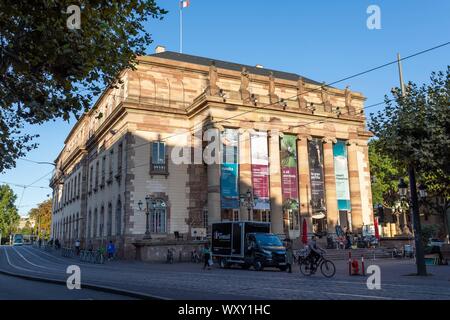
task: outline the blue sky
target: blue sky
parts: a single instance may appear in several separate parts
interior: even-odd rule
[[[203,0],[191,0],[191,6],[184,10],[184,53],[252,65],[261,64],[267,68],[297,73],[318,81],[329,83],[364,70],[395,60],[397,51],[404,56],[450,41],[450,0],[423,1],[417,0],[388,0],[303,1],[283,0],[276,1],[238,0],[219,1]],[[348,81],[335,86],[342,88],[349,84],[352,90],[361,92],[368,98],[367,105],[383,101],[383,96],[399,83],[397,67],[394,65]],[[38,126],[26,126],[26,132],[40,134],[39,148],[27,154],[28,159],[53,162],[62,147],[65,138],[74,123],[57,121]],[[159,0],[159,5],[170,11],[163,21],[149,21],[146,28],[153,34],[154,44],[148,49],[151,54],[157,44],[166,46],[167,50],[179,51],[179,6],[177,0]],[[427,82],[431,71],[445,70],[450,61],[450,45],[443,48],[403,62],[405,80],[420,83]],[[35,164],[19,160],[16,168],[1,174],[0,180],[23,185],[30,184],[52,170],[52,166]],[[26,215],[33,206],[45,199],[52,189],[29,188],[25,190],[19,209],[20,215]],[[377,4],[381,10],[381,30],[369,30],[366,26],[368,5]],[[49,176],[34,185],[44,187],[48,185]],[[23,188],[13,187],[20,199]]]

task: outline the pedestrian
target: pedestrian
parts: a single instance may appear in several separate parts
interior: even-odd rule
[[[80,241],[78,238],[75,242],[75,246],[76,254],[78,257],[80,253]]]
[[[39,237],[38,244],[39,248],[41,248],[42,243],[42,239],[40,238]]]
[[[209,271],[210,270],[211,262],[210,264],[211,257],[211,253],[210,249],[209,244],[206,243],[204,246],[203,250],[204,260],[204,264],[203,269],[204,271],[207,267]]]
[[[352,245],[351,236],[351,235],[350,231],[346,228],[345,235],[346,242],[346,246],[345,249],[350,249]]]
[[[60,246],[60,244],[59,239],[56,239],[55,242],[55,248],[58,250]]]
[[[88,251],[92,252],[93,250],[93,245],[91,240],[90,239],[88,246]]]
[[[292,273],[292,266],[294,258],[293,249],[292,243],[290,239],[287,239],[286,242],[286,259],[287,269],[289,273]]]
[[[108,259],[109,260],[113,259],[115,254],[116,249],[114,243],[111,241],[109,241],[109,243],[107,247],[107,251]]]

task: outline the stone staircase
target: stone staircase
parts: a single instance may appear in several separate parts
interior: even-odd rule
[[[380,247],[378,248],[369,248],[371,249],[366,248],[350,249],[346,250],[342,249],[326,249],[326,253],[325,255],[327,259],[334,260],[348,260],[349,257],[349,253],[351,253],[351,257],[360,260],[362,256],[367,260],[393,258],[392,250],[389,250],[385,248]]]

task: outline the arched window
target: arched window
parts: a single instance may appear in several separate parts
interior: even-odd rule
[[[104,230],[105,214],[104,206],[102,204],[100,212],[99,233],[99,236],[102,237],[104,236]]]
[[[98,213],[97,208],[94,209],[94,213],[93,230],[93,236],[94,238],[97,237],[98,233]]]
[[[92,221],[92,214],[91,210],[89,210],[87,222],[87,238],[91,238],[92,236],[91,231],[92,227],[91,229]]]
[[[111,236],[112,234],[112,205],[110,202],[108,205],[107,222],[107,236]]]
[[[119,198],[117,201],[116,208],[116,213],[115,211],[116,217],[116,235],[121,235],[121,221],[122,217],[121,211],[122,213],[122,207],[120,197]]]
[[[75,231],[75,236],[77,240],[79,237],[79,213],[77,213],[76,216]]]
[[[155,209],[152,211],[151,216],[151,232],[154,233],[166,233],[167,231],[166,224],[167,226],[166,219],[166,210],[167,206],[165,202],[164,201],[160,199],[156,199],[155,202]]]

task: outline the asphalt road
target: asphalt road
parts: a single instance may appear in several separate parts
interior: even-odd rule
[[[298,300],[311,299],[334,300],[338,299],[377,300],[412,299],[425,299],[446,300],[450,299],[450,266],[435,266],[427,268],[433,276],[423,278],[409,275],[415,271],[414,260],[366,260],[366,267],[372,264],[380,266],[381,271],[381,290],[369,290],[366,284],[366,277],[349,277],[346,261],[336,261],[337,272],[335,278],[327,279],[319,274],[312,277],[301,276],[296,267],[291,275],[274,269],[261,272],[243,270],[236,268],[223,270],[216,267],[209,271],[202,271],[201,264],[177,263],[171,265],[163,264],[151,264],[132,261],[116,261],[100,265],[95,265],[83,263],[76,259],[62,258],[59,253],[51,253],[29,246],[20,247],[0,247],[0,270],[29,275],[63,280],[67,280],[66,268],[70,265],[78,265],[81,269],[81,284],[86,283],[125,289],[163,299],[216,300],[252,300],[265,299],[272,300],[281,299]]]
[[[7,276],[0,274],[0,300],[115,300],[130,299],[126,297],[102,292],[87,289],[75,290],[70,290],[64,285],[53,284],[28,280]]]

